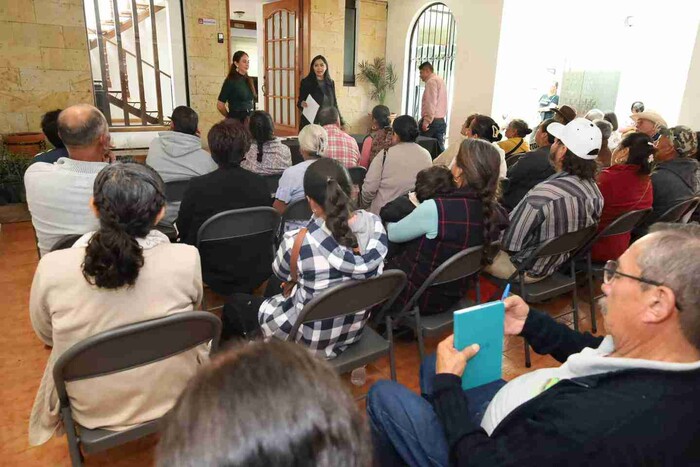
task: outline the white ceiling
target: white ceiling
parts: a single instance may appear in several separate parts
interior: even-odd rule
[[[231,19],[237,20],[248,21],[256,21],[255,13],[258,5],[268,2],[264,0],[229,0]],[[233,12],[238,10],[244,11],[244,15],[240,18],[234,15]]]

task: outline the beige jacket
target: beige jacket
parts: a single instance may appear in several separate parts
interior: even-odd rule
[[[432,165],[432,160],[429,152],[416,143],[399,143],[388,149],[385,160],[383,151],[377,154],[371,163],[364,181],[361,194],[361,205],[374,214],[378,215],[382,207],[389,202],[413,190],[418,172]]]
[[[35,273],[30,296],[30,316],[35,332],[44,343],[53,347],[35,400],[30,419],[29,441],[32,446],[48,441],[59,426],[59,406],[52,373],[54,364],[60,355],[76,343],[98,333],[121,326],[199,308],[203,293],[199,253],[193,246],[169,243],[163,234],[153,230],[146,239],[140,239],[145,260],[135,285],[131,288],[114,290],[100,289],[89,284],[82,275],[81,265],[85,255],[85,247],[78,247],[49,253],[42,258]],[[69,383],[67,389],[70,396],[74,419],[84,427],[118,430],[161,417],[173,406],[177,398],[206,356],[206,350],[201,346],[165,360],[115,374]],[[84,236],[76,245],[85,244],[90,233]]]

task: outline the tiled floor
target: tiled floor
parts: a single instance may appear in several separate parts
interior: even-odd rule
[[[0,372],[4,380],[0,387],[0,399],[2,406],[0,421],[0,465],[47,466],[70,465],[65,438],[54,438],[44,445],[32,448],[27,444],[27,431],[29,414],[49,352],[33,333],[28,314],[28,302],[30,286],[37,261],[37,254],[31,225],[27,222],[2,225],[0,232],[0,330]],[[153,436],[87,458],[87,465],[102,465],[119,466],[152,464],[154,447],[158,439]],[[396,348],[398,381],[418,392],[418,352],[414,342],[397,342]],[[507,338],[504,347],[503,376],[508,380],[532,370],[524,367],[523,341],[519,338]],[[367,367],[367,384],[361,387],[351,386],[348,375],[343,376],[354,394],[358,396],[366,392],[374,381],[389,378],[388,358]],[[566,297],[538,306],[556,317],[570,310],[570,300]],[[548,356],[540,356],[532,353],[532,369],[554,366],[558,363]],[[581,329],[589,329],[588,302],[580,300]],[[439,340],[426,341],[427,351],[433,351]],[[573,316],[564,314],[560,319],[570,325]],[[602,318],[598,314],[599,332],[604,332]],[[359,401],[359,406],[364,409],[364,401]]]

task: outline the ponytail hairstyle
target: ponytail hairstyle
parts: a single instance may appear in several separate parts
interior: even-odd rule
[[[472,134],[478,138],[492,143],[500,140],[502,137],[499,126],[491,117],[483,115],[477,115],[473,120],[470,127]]]
[[[274,132],[274,125],[270,114],[264,111],[254,111],[251,115],[249,121],[249,129],[253,139],[256,143],[257,147],[257,161],[261,164],[263,157],[263,147],[264,143],[275,139]]]
[[[333,237],[339,244],[348,248],[355,248],[359,245],[349,226],[348,221],[354,211],[354,207],[350,197],[352,184],[348,171],[337,161],[329,158],[322,158],[311,164],[306,170],[303,183],[306,196],[310,198],[323,207],[326,217],[325,222]]]
[[[477,139],[466,139],[461,144],[456,160],[456,165],[463,171],[457,182],[462,187],[467,187],[473,190],[479,195],[482,202],[483,222],[483,251],[482,264],[485,266],[492,263],[492,259],[488,255],[492,239],[497,238],[496,232],[497,228],[498,210],[497,200],[500,195],[499,175],[501,162],[499,153],[493,145],[485,141]]]
[[[99,172],[94,182],[93,195],[93,202],[98,214],[100,227],[88,242],[82,267],[84,278],[91,284],[103,289],[116,289],[126,286],[133,286],[144,263],[143,251],[136,239],[146,237],[155,224],[157,217],[165,205],[164,183],[156,171],[148,166],[136,163],[116,163],[107,166]]]
[[[520,119],[514,119],[510,122],[509,126],[516,134],[520,138],[524,138],[532,132],[528,125],[524,120]]]
[[[387,106],[383,105],[376,105],[372,110],[371,114],[372,118],[376,121],[379,129],[383,129],[390,126],[390,110]]]
[[[656,150],[653,144],[653,140],[646,134],[639,132],[633,132],[624,137],[617,148],[623,149],[627,148],[629,151],[626,164],[639,165],[638,175],[647,175],[651,174],[652,164]]]
[[[298,137],[301,150],[312,155],[314,157],[323,157],[328,145],[328,133],[322,126],[314,124],[308,124],[299,133]]]
[[[227,80],[234,80],[245,79],[255,99],[257,100],[257,93],[252,79],[247,74],[245,75],[239,73],[235,62],[239,62],[244,56],[249,56],[245,51],[239,50],[234,53],[229,71],[227,75]]]

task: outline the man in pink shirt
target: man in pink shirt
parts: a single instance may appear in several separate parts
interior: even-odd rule
[[[419,125],[421,135],[436,138],[438,142],[439,153],[444,152],[444,141],[446,130],[447,98],[447,93],[446,86],[442,78],[434,73],[433,67],[430,62],[424,62],[419,67],[420,78],[425,84],[425,89],[422,97],[421,118]]]
[[[327,131],[328,137],[328,144],[323,157],[335,159],[347,168],[353,167],[357,166],[360,156],[358,143],[353,137],[342,130],[340,126],[340,119],[338,111],[335,107],[326,107],[319,110],[317,117],[318,124],[322,126]]]

